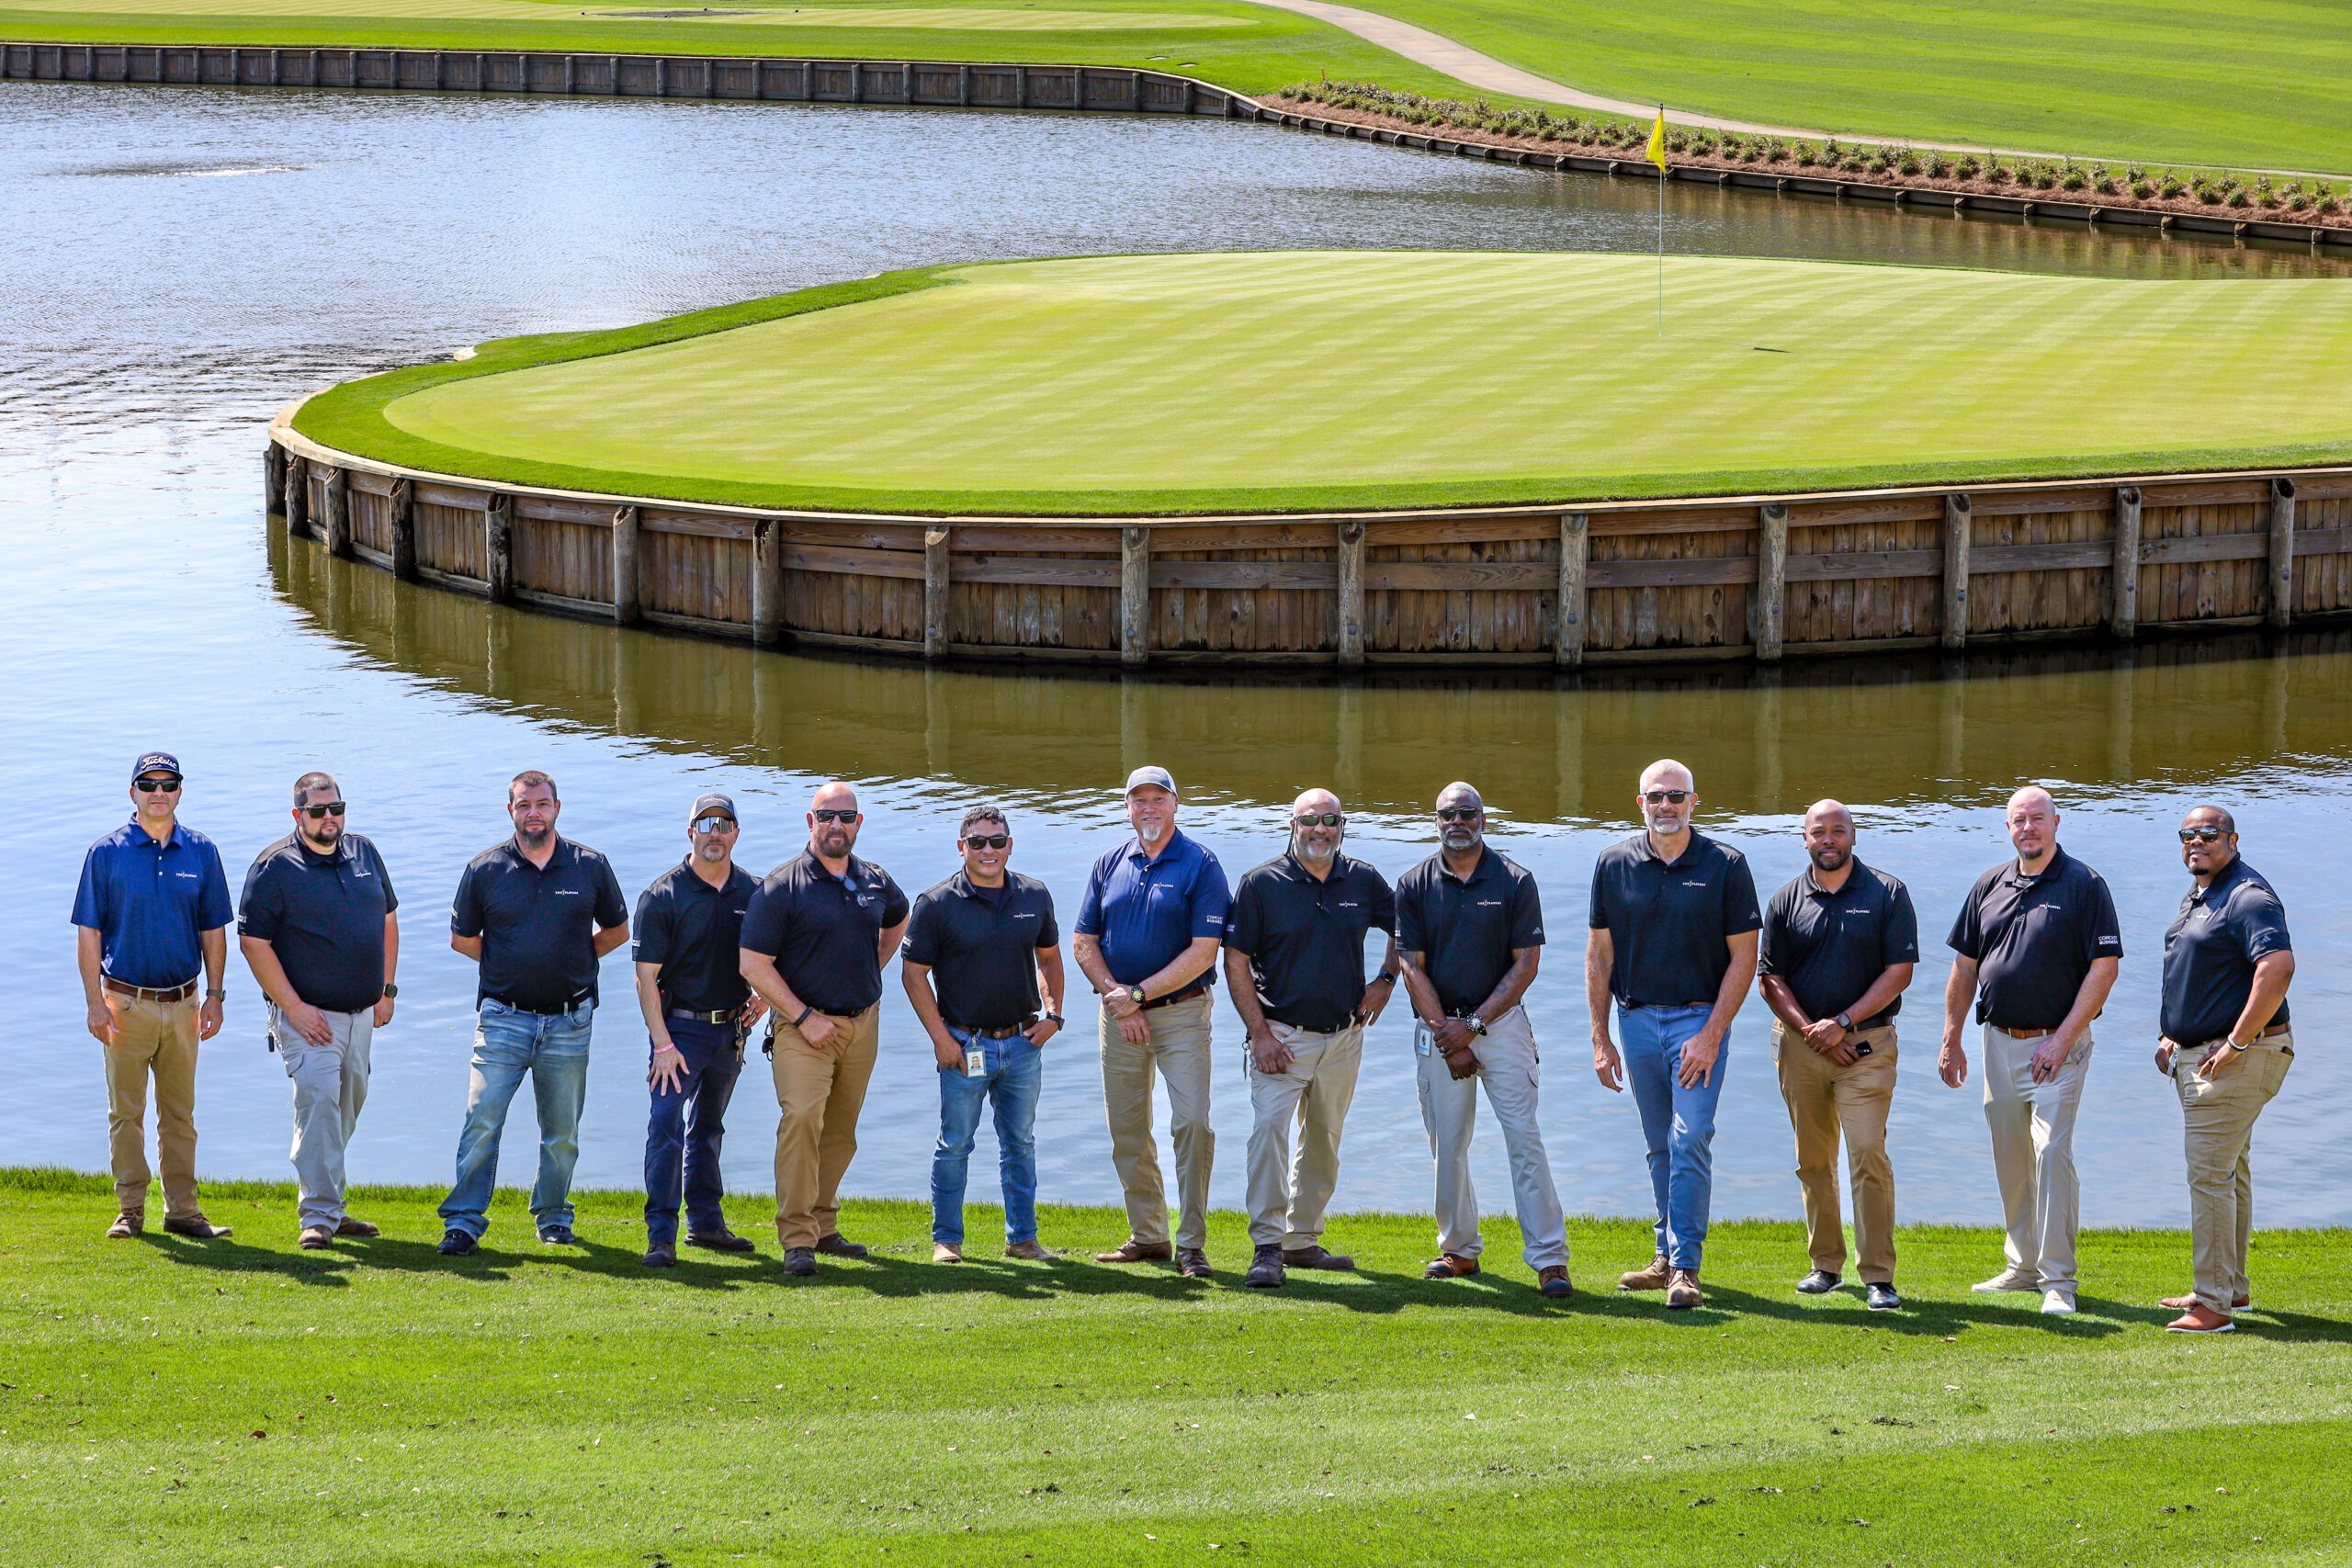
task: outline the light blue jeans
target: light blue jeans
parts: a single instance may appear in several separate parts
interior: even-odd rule
[[[473,1043],[467,1113],[458,1149],[455,1184],[438,1211],[445,1226],[479,1237],[487,1230],[486,1210],[495,1182],[501,1137],[510,1105],[526,1072],[533,1084],[540,1141],[537,1172],[529,1204],[537,1227],[570,1226],[575,1218],[569,1193],[579,1151],[578,1130],[585,1096],[594,1002],[583,1002],[568,1013],[537,1014],[487,999],[481,1004]]]
[[[1677,1078],[1682,1044],[1701,1032],[1712,1010],[1702,1005],[1618,1009],[1617,1017],[1623,1065],[1643,1127],[1657,1209],[1656,1248],[1675,1269],[1700,1269],[1712,1195],[1712,1147],[1715,1116],[1727,1066],[1728,1041],[1717,1055],[1708,1083],[1687,1089]]]
[[[1037,1239],[1035,1203],[1037,1182],[1034,1122],[1042,1085],[1042,1051],[1021,1034],[1000,1039],[968,1033],[950,1028],[949,1032],[967,1052],[976,1047],[983,1051],[986,1075],[968,1077],[961,1066],[938,1069],[941,1093],[941,1127],[932,1169],[934,1243],[961,1247],[965,1239],[963,1208],[969,1165],[984,1101],[992,1105],[998,1143],[1008,1246]]]

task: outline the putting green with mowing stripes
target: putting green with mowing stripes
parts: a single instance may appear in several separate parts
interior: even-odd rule
[[[1091,258],[925,268],[613,332],[501,341],[467,362],[416,367],[334,389],[303,406],[296,428],[330,446],[390,461],[521,483],[744,504],[925,512],[1147,513],[1587,500],[2323,463],[2352,458],[2352,287],[2331,279],[2128,280],[1725,258],[1669,258],[1659,333],[1656,262],[1623,255],[1451,253],[1258,253]]]

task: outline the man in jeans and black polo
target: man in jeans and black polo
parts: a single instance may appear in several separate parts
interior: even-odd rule
[[[1759,991],[1775,1018],[1772,1043],[1781,1087],[1792,1123],[1812,1269],[1795,1289],[1817,1296],[1838,1288],[1847,1256],[1836,1167],[1841,1131],[1845,1140],[1855,1201],[1855,1236],[1867,1307],[1880,1312],[1902,1305],[1894,1286],[1894,1183],[1884,1143],[1897,1061],[1894,1019],[1917,959],[1917,917],[1905,886],[1854,856],[1854,821],[1842,803],[1826,799],[1808,809],[1803,830],[1810,868],[1778,891],[1765,911],[1760,944]]]
[[[480,965],[469,1096],[453,1189],[439,1209],[446,1231],[438,1249],[444,1256],[470,1256],[487,1228],[486,1210],[494,1187],[501,1137],[511,1101],[527,1073],[533,1085],[541,1146],[530,1204],[539,1241],[548,1246],[577,1246],[570,1192],[584,1097],[600,959],[628,941],[628,909],[617,879],[605,857],[555,832],[561,807],[553,779],[528,770],[510,782],[507,809],[514,835],[472,860],[461,877],[451,912],[451,947]]]
[[[769,1046],[780,1111],[775,1166],[778,1234],[787,1274],[805,1277],[817,1271],[816,1254],[864,1258],[868,1250],[838,1233],[839,1185],[855,1151],[857,1122],[877,1054],[881,968],[900,945],[909,916],[909,901],[886,870],[853,853],[863,818],[854,789],[838,780],[820,786],[810,801],[808,849],[774,870],[753,896],[744,919],[738,956],[742,976],[771,1010]]]
[[[1962,1031],[1973,998],[1985,1052],[1984,1102],[2006,1223],[2006,1268],[1971,1288],[1978,1292],[2040,1292],[2046,1314],[2075,1312],[2078,1183],[2070,1146],[2092,1048],[2090,1027],[2117,978],[2122,949],[2114,903],[2103,878],[2058,845],[2059,811],[2046,790],[2028,785],[2010,797],[2006,823],[2017,857],[1978,878],[1946,939],[1956,954],[1947,987],[1944,1037],[1938,1067],[1946,1084],[1958,1089],[1969,1074]]]
[[[983,1106],[993,1103],[1005,1215],[1006,1258],[1040,1262],[1059,1261],[1037,1239],[1035,1122],[1042,1079],[1042,1048],[1062,1025],[1063,969],[1052,897],[1043,883],[1007,868],[1013,841],[1001,807],[983,804],[965,812],[957,831],[964,869],[914,899],[902,957],[902,983],[933,1048],[941,1095],[941,1126],[932,1167],[933,1263],[962,1262],[965,1240],[964,1202],[970,1158]]]
[[[398,950],[397,897],[380,856],[367,837],[345,831],[345,804],[334,777],[311,772],[295,782],[291,833],[262,852],[250,869],[240,902],[241,948],[270,1005],[270,1040],[293,1084],[294,1132],[291,1157],[298,1176],[300,1247],[321,1250],[338,1239],[377,1236],[378,1226],[349,1215],[345,1206],[346,1148],[368,1094],[374,1032],[393,1017]]]
[[[739,950],[741,923],[758,883],[732,861],[740,827],[730,797],[713,791],[695,799],[687,826],[688,854],[639,895],[633,929],[635,989],[649,1032],[650,1103],[644,1162],[649,1268],[674,1267],[681,1199],[688,1213],[687,1245],[730,1253],[753,1250],[750,1240],[731,1232],[725,1223],[720,1168],[725,1113],[741,1070],[745,1037],[763,1010],[740,975]]]

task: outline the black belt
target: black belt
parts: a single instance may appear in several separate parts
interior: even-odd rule
[[[563,1016],[594,998],[592,991],[582,991],[556,1008],[544,1010],[526,1006],[502,997],[485,995],[481,999],[487,1002],[495,1002],[513,1010],[541,1017]]]
[[[741,1007],[703,1011],[673,1008],[667,1010],[666,1017],[685,1019],[714,1025],[731,1021],[740,1016]]]
[[[1148,999],[1141,1004],[1141,1010],[1151,1010],[1164,1007],[1204,994],[1208,987],[1197,987],[1164,997]]]
[[[1030,1019],[1001,1029],[973,1026],[942,1019],[952,1032],[994,1039],[1004,1039],[1024,1034],[1027,1028],[1036,1021],[1034,1014]]]

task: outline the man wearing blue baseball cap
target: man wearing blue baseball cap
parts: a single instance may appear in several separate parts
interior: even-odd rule
[[[211,1225],[198,1207],[193,1109],[198,1042],[217,1034],[223,1021],[226,930],[234,913],[220,855],[211,840],[175,822],[184,776],[175,757],[157,750],[137,758],[129,788],[134,817],[87,850],[73,909],[89,1032],[105,1048],[110,1155],[119,1213],[106,1235],[118,1240],[141,1235],[151,1172],[145,1155],[144,1118],[149,1079],[153,1079],[157,1115],[157,1149],[166,1203],[164,1230],[204,1241],[229,1235],[230,1227]]]

